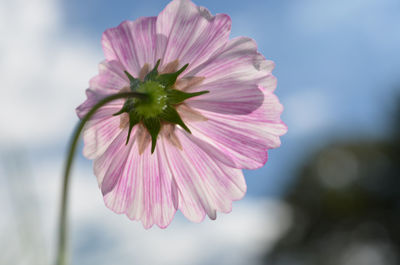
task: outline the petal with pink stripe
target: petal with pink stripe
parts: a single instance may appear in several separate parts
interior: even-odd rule
[[[201,110],[202,115],[209,119],[205,122],[197,122],[191,123],[189,127],[194,137],[200,138],[221,151],[231,158],[235,163],[234,167],[239,168],[254,169],[263,166],[267,160],[267,150],[278,147],[281,143],[279,137],[288,131],[286,125],[280,121],[280,115],[283,109],[278,99],[273,93],[264,90],[264,100],[261,106],[249,115],[228,115],[209,111]]]
[[[157,60],[161,58],[165,44],[165,36],[157,36],[156,31],[156,17],[142,17],[134,21],[125,21],[116,27],[105,31],[102,38],[102,43],[105,56],[107,60],[118,60],[123,66],[132,76],[137,77],[139,76],[140,70],[147,62],[152,68]]]
[[[229,16],[224,14],[219,14],[212,16],[207,9],[197,6],[189,0],[174,0],[160,13],[157,19],[157,34],[163,36],[167,37],[167,41],[164,54],[162,57],[166,63],[179,59],[180,67],[188,63],[189,67],[185,70],[188,71],[205,61],[211,56],[225,45],[228,40],[231,27],[231,20]]]
[[[201,222],[206,214],[212,219],[216,219],[216,211],[227,213],[231,211],[232,201],[241,199],[244,195],[246,191],[246,184],[241,170],[229,167],[214,159],[204,150],[202,146],[188,138],[187,133],[178,128],[175,132],[182,145],[182,150],[178,149],[167,141],[162,141],[164,146],[165,155],[172,174],[176,182],[179,196],[179,208],[190,221]]]
[[[200,109],[227,114],[249,114],[256,110],[263,103],[263,93],[260,88],[260,84],[264,90],[273,91],[276,86],[276,79],[271,73],[274,66],[273,62],[267,60],[257,52],[257,47],[254,41],[248,38],[240,37],[229,41],[225,48],[217,54],[201,65],[187,73],[187,76],[200,76],[205,78],[201,84],[193,87],[190,91],[200,91],[205,90],[210,91],[210,93],[187,100],[187,105]]]
[[[118,108],[109,108],[105,109],[101,109],[96,115],[106,115],[104,118],[92,119],[88,121],[83,132],[83,138],[84,144],[83,153],[87,158],[91,159],[95,159],[104,153],[104,152],[114,140],[122,131],[120,127],[120,117],[111,116],[112,114],[118,111]]]
[[[86,90],[86,94],[87,98],[84,103],[77,107],[76,111],[78,115],[78,117],[82,119],[93,106],[100,100],[105,97],[118,92],[124,87],[129,85],[129,81],[123,71],[121,64],[116,61],[103,61],[99,66],[99,75],[93,77],[90,81],[90,88]],[[124,102],[124,98],[107,103],[103,108],[107,108],[109,106],[120,109]],[[94,116],[98,116],[97,112]],[[95,120],[95,117],[91,118]]]
[[[130,219],[137,220],[141,220],[145,229],[149,228],[155,224],[164,229],[172,220],[177,208],[178,203],[177,188],[167,164],[162,146],[157,145],[155,152],[151,154],[149,145],[141,156],[138,151],[138,141],[131,139],[130,144],[121,150],[114,150],[113,148],[107,156],[114,161],[110,164],[106,165],[107,170],[102,184],[102,190],[105,202],[109,208],[118,213],[125,213]],[[102,160],[106,163],[106,158]]]

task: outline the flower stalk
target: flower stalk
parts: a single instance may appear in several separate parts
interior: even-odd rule
[[[147,95],[142,93],[136,92],[125,92],[111,95],[102,99],[90,109],[88,113],[82,118],[75,130],[71,139],[70,146],[69,144],[68,154],[64,169],[62,189],[61,207],[58,231],[58,245],[56,261],[56,265],[67,265],[67,233],[68,229],[67,224],[67,207],[69,187],[69,182],[71,169],[78,141],[81,133],[87,121],[89,121],[96,111],[106,104],[114,100],[124,98],[146,98]]]

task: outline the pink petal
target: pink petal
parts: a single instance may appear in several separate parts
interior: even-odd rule
[[[90,89],[97,91],[102,91],[111,93],[115,93],[124,87],[129,85],[129,81],[124,71],[125,70],[121,63],[117,61],[104,61],[99,64],[99,75],[93,77],[90,81]]]
[[[120,125],[120,117],[113,117],[112,115],[120,110],[124,103],[124,99],[119,99],[108,103],[97,111],[86,125],[83,134],[84,145],[83,154],[90,159],[94,159],[100,156],[108,147],[121,131]],[[90,80],[90,88],[86,90],[87,100],[76,109],[77,115],[82,119],[95,104],[104,97],[117,93],[121,88],[128,85],[128,79],[123,72],[123,69],[117,61],[103,61],[99,66],[99,74]]]
[[[79,118],[81,119],[89,112],[92,107],[102,99],[110,95],[115,94],[115,93],[108,92],[102,91],[101,92],[95,91],[91,89],[87,89],[86,92],[87,99],[81,105],[76,108],[76,112]],[[120,110],[124,103],[124,99],[117,99],[112,101],[101,107],[101,109],[96,112],[92,118],[93,119],[95,119],[103,116],[101,110],[104,109],[109,109],[114,111],[113,113],[118,112],[116,111]]]
[[[224,14],[211,15],[208,10],[202,7],[198,7],[189,0],[174,0],[160,13],[157,19],[157,34],[167,37],[167,41],[164,56],[162,56],[165,63],[178,59],[181,67],[189,62],[188,71],[205,61],[214,53],[223,47],[228,40],[231,26],[231,21],[229,16]]]
[[[118,60],[128,72],[135,77],[139,77],[140,70],[147,62],[152,68],[156,61],[161,58],[162,53],[165,41],[165,36],[156,36],[156,17],[143,17],[133,21],[124,21],[117,27],[108,29],[103,33],[102,41],[103,49],[107,60]]]
[[[112,116],[112,114],[117,112],[120,109],[116,108],[103,108],[96,113],[99,117],[104,115],[104,118],[99,118],[90,120],[85,126],[83,133],[84,148],[83,151],[84,156],[90,159],[95,159],[102,155],[108,147],[121,132],[122,130],[119,125],[120,125],[120,116]]]
[[[210,93],[197,97],[191,99],[187,101],[187,105],[197,108],[220,113],[231,114],[248,114],[259,108],[263,101],[263,93],[259,87],[272,92],[276,86],[276,78],[272,76],[271,71],[274,66],[273,62],[265,60],[265,58],[257,52],[257,47],[254,41],[248,38],[241,37],[229,41],[225,48],[206,62],[186,74],[188,76],[198,76],[205,77],[204,81],[191,89],[197,91],[208,90]]]
[[[288,131],[286,125],[281,122],[280,115],[283,109],[276,96],[270,92],[264,90],[264,100],[261,106],[249,115],[229,115],[201,110],[202,115],[209,119],[204,122],[194,122],[190,124],[190,128],[194,137],[198,137],[228,155],[235,163],[234,167],[239,168],[254,169],[263,166],[267,160],[267,150],[278,147],[280,143],[279,137]]]
[[[165,154],[163,154],[167,159],[171,171],[177,185],[179,196],[179,208],[186,217],[192,221],[199,222],[204,219],[205,213],[212,219],[216,219],[216,211],[220,211],[226,213],[231,211],[231,207],[232,201],[241,199],[244,195],[246,191],[246,186],[243,175],[241,170],[229,167],[214,159],[204,150],[202,146],[195,143],[190,139],[184,131],[177,129],[175,131],[182,145],[183,151],[170,144],[168,141],[163,141]]]
[[[257,47],[254,41],[248,38],[241,37],[230,41],[222,51],[212,57],[208,61],[187,73],[188,76],[201,76],[206,78],[201,84],[193,87],[192,91],[208,90],[210,93],[187,100],[187,105],[200,111],[202,115],[209,119],[205,122],[194,122],[189,125],[194,135],[218,149],[229,155],[234,164],[228,163],[224,164],[240,168],[254,169],[263,166],[267,160],[267,150],[280,146],[279,136],[285,133],[287,129],[280,119],[282,107],[277,98],[272,92],[276,86],[276,80],[271,73],[274,66],[273,62],[266,60],[257,51]]]
[[[270,75],[275,66],[274,62],[265,59],[257,50],[257,44],[253,39],[245,37],[238,37],[228,41],[225,47],[211,57],[205,62],[187,73],[187,75],[206,77],[206,81],[210,82],[221,79],[234,79],[239,77],[239,80],[244,81],[251,81],[256,83],[260,83],[260,81],[264,81],[264,78]],[[268,90],[272,90],[276,87],[267,87],[261,83],[261,85]],[[228,72],[227,69],[233,70]]]
[[[105,202],[109,208],[118,213],[125,213],[130,219],[141,220],[145,228],[150,228],[154,223],[163,229],[170,223],[176,211],[178,203],[177,189],[165,159],[162,147],[158,144],[155,151],[152,155],[150,151],[150,146],[146,148],[143,154],[139,156],[138,147],[138,141],[131,139],[130,143],[127,147],[122,141],[116,141],[114,144],[120,146],[114,149],[110,147],[106,152],[102,162],[107,164],[103,168],[108,168],[106,172],[101,186]],[[106,160],[114,160],[110,163]]]
[[[97,178],[99,186],[102,188],[103,193],[107,192],[107,190],[111,190],[116,184],[118,180],[118,175],[113,174],[111,167],[116,168],[121,163],[125,163],[132,144],[131,140],[126,146],[125,144],[127,137],[128,130],[126,129],[121,131],[119,134],[111,143],[103,153],[103,154],[95,159],[93,167],[94,168],[94,172]],[[103,181],[107,175],[106,183]]]
[[[123,72],[123,69],[120,63],[116,61],[103,61],[99,66],[99,75],[93,77],[90,81],[90,88],[86,90],[86,94],[87,98],[84,103],[77,107],[76,112],[81,120],[93,106],[100,100],[105,97],[118,92],[124,87],[129,85],[129,81],[127,77]],[[110,106],[114,108],[119,108],[114,113],[120,109],[124,103],[124,99],[118,99],[120,100],[115,100],[109,103],[105,106],[103,108]],[[97,112],[94,116],[98,116]],[[91,118],[95,120],[95,117]]]

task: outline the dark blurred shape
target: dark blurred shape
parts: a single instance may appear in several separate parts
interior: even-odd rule
[[[395,114],[394,134],[386,140],[377,141],[371,140],[361,140],[350,142],[334,143],[324,148],[308,160],[284,200],[291,206],[293,212],[291,227],[264,259],[265,264],[274,265],[389,265],[400,264],[400,110]]]

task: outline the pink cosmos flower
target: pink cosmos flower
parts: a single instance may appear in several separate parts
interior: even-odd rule
[[[102,107],[88,123],[83,134],[85,157],[94,160],[94,171],[107,206],[117,213],[125,213],[130,219],[141,220],[146,229],[155,224],[162,228],[168,226],[178,208],[190,221],[201,222],[206,215],[215,220],[217,211],[226,213],[231,211],[232,201],[241,199],[247,191],[242,169],[255,169],[263,166],[267,160],[267,150],[280,146],[280,138],[288,129],[279,118],[283,108],[273,92],[276,86],[276,78],[271,74],[274,64],[258,53],[256,44],[252,39],[243,37],[229,39],[231,20],[227,14],[211,15],[207,9],[197,6],[188,0],[174,0],[156,17],[143,17],[133,21],[125,21],[118,26],[105,31],[101,40],[106,59],[100,64],[98,75],[91,79],[86,101],[76,109],[81,119],[95,103],[106,96],[124,91],[136,91],[147,95],[146,99],[124,99],[116,100]]]

